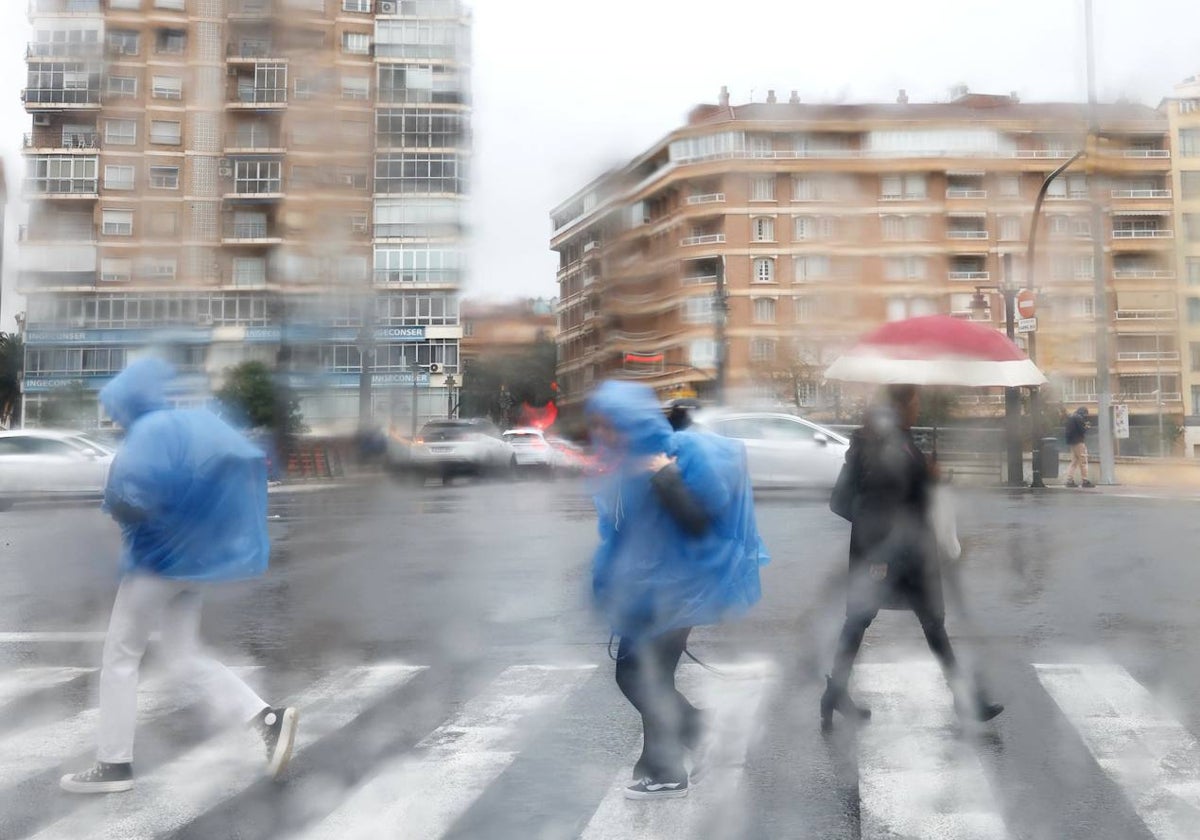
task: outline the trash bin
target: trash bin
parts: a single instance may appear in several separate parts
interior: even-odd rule
[[[1059,452],[1057,439],[1052,437],[1041,438],[1039,454],[1043,480],[1047,478],[1055,479],[1059,478]]]

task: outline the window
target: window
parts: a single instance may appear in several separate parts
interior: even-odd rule
[[[1016,198],[1020,197],[1020,176],[1016,175],[1001,175],[998,180],[998,188],[1000,197],[1007,198]]]
[[[133,120],[110,120],[105,121],[105,143],[109,145],[135,145],[137,140],[137,123]]]
[[[753,282],[760,283],[770,283],[774,282],[774,274],[775,262],[773,258],[758,258],[753,261]]]
[[[750,187],[750,201],[775,201],[775,178],[772,174],[765,176],[755,176],[751,178]]]
[[[807,255],[796,257],[794,261],[794,281],[800,283],[828,278],[831,274],[831,262],[829,257],[824,255]]]
[[[794,226],[793,237],[794,241],[807,241],[832,238],[834,231],[834,220],[828,217],[798,216],[794,220]]]
[[[752,220],[752,240],[758,242],[769,242],[774,241],[775,227],[775,219],[768,217],[760,217]]]
[[[792,201],[815,201],[826,200],[828,191],[825,182],[815,176],[795,175],[792,179]]]
[[[683,314],[683,322],[688,323],[712,323],[714,319],[714,301],[711,295],[700,296],[687,298],[684,303]]]
[[[314,94],[313,86],[310,79],[302,77],[297,77],[294,82],[295,98],[300,101],[311,99]]]
[[[1073,236],[1083,238],[1090,237],[1091,229],[1090,219],[1085,216],[1078,216],[1071,219],[1070,229]]]
[[[160,29],[156,31],[155,46],[155,51],[160,54],[182,55],[186,49],[186,31],[174,29]]]
[[[105,165],[104,170],[104,188],[115,190],[133,190],[135,183],[135,167],[131,165]]]
[[[115,210],[103,209],[102,214],[102,234],[113,236],[133,236],[133,211],[127,210]]]
[[[1182,199],[1196,199],[1200,198],[1200,171],[1185,171],[1180,173],[1181,195]]]
[[[130,9],[135,10],[140,8],[142,0],[109,0],[109,7],[112,9]]]
[[[1200,298],[1192,297],[1187,299],[1187,308],[1188,322],[1194,324],[1200,323]]]
[[[765,324],[775,323],[776,319],[776,300],[772,298],[757,298],[752,301],[753,317],[754,323]]]
[[[885,200],[911,200],[926,198],[926,180],[924,175],[919,174],[907,175],[882,176],[880,180],[880,199]]]
[[[370,91],[370,79],[367,77],[343,77],[342,82],[341,94],[343,99],[352,100],[365,100],[369,99]]]
[[[155,8],[181,11],[185,9],[185,0],[155,0],[154,4]]]
[[[1007,217],[1002,217],[1000,221],[1000,239],[1006,241],[1016,241],[1021,239],[1021,218],[1009,216]]]
[[[101,282],[127,282],[131,280],[132,272],[132,263],[131,259],[101,258],[100,278]]]
[[[150,187],[158,189],[167,189],[174,190],[179,188],[179,167],[175,166],[150,166]]]
[[[1049,233],[1053,235],[1066,235],[1070,230],[1070,221],[1069,217],[1060,215],[1050,216],[1047,220],[1047,228]]]
[[[232,265],[232,277],[234,286],[260,286],[265,285],[267,277],[266,259],[261,258],[234,258]]]
[[[365,13],[370,13],[372,10],[371,6],[372,0],[343,0],[342,7],[343,11]]]
[[[367,170],[348,167],[339,167],[337,171],[336,182],[338,186],[358,190],[366,190],[368,187],[369,176]]]
[[[376,121],[376,138],[380,148],[421,148],[432,149],[455,148],[463,146],[467,133],[468,125],[460,112],[441,112],[415,108],[387,109],[378,111]]]
[[[153,234],[158,237],[167,237],[176,235],[178,232],[178,214],[176,210],[165,211],[156,209],[151,216],[150,224]]]
[[[762,363],[775,361],[776,355],[776,342],[772,339],[755,338],[750,340],[750,357],[752,362]]]
[[[236,160],[234,168],[234,191],[238,194],[268,194],[281,192],[281,162],[277,160]]]
[[[923,279],[927,273],[927,264],[925,258],[913,256],[905,257],[889,257],[884,260],[884,273],[887,280],[897,281]]]
[[[714,339],[698,339],[690,342],[689,349],[689,361],[692,366],[700,368],[711,368],[717,365],[718,345]]]
[[[366,33],[344,32],[342,41],[343,45],[343,52],[347,54],[358,55],[366,55],[370,54],[371,39],[370,35]]]
[[[176,280],[177,270],[177,261],[175,257],[161,256],[147,257],[139,261],[138,272],[142,279],[152,282],[167,282]]]
[[[1190,370],[1194,372],[1200,372],[1200,342],[1189,342],[1190,366]]]
[[[348,226],[351,233],[356,235],[365,234],[369,231],[369,216],[365,213],[350,214],[347,220]]]
[[[1200,129],[1191,128],[1189,129],[1180,129],[1178,133],[1179,145],[1179,154],[1184,157],[1196,157],[1200,156]]]
[[[1186,257],[1185,262],[1187,285],[1192,286],[1200,286],[1200,257]]]
[[[170,99],[177,100],[182,98],[182,78],[178,76],[164,76],[156,75],[152,77],[152,97],[162,99]]]
[[[170,121],[152,120],[150,124],[150,142],[158,144],[178,145],[182,142],[181,131],[181,121]]]
[[[135,97],[137,94],[137,77],[133,76],[109,76],[107,80],[106,91],[109,97],[117,98],[120,97]]]
[[[886,241],[897,241],[905,238],[905,231],[904,218],[900,216],[884,216],[881,220],[882,237]]]
[[[138,54],[140,49],[140,40],[138,31],[128,30],[109,30],[106,37],[107,44],[109,52],[113,54],[134,56]]]
[[[375,280],[380,283],[457,283],[464,263],[464,256],[459,249],[415,246],[411,248],[385,247],[377,248],[375,252]]]
[[[1188,241],[1193,242],[1200,241],[1200,214],[1194,213],[1183,213],[1182,218],[1185,235]]]
[[[402,154],[385,154],[376,156],[375,171],[376,193],[447,193],[460,194],[466,191],[466,161],[454,153],[406,153]]]
[[[461,229],[463,206],[457,199],[436,198],[420,199],[416,198],[410,199],[380,198],[375,201],[374,216],[375,235],[382,238],[393,237],[441,237],[458,235]]]

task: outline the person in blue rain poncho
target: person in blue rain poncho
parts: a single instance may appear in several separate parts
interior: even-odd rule
[[[761,598],[759,567],[769,560],[757,530],[744,449],[737,441],[695,431],[673,432],[651,389],[637,384],[613,381],[601,385],[586,406],[591,433],[608,468],[595,495],[601,541],[593,561],[593,597],[620,642],[616,658],[616,684],[642,717],[644,746],[625,796],[634,799],[685,797],[689,782],[684,760],[702,739],[702,714],[675,688],[674,675],[692,627],[714,623],[744,613]]]
[[[62,777],[61,788],[74,793],[105,793],[129,790],[133,785],[132,761],[140,664],[152,632],[160,630],[165,664],[226,716],[247,722],[265,740],[269,774],[279,775],[290,758],[298,716],[294,708],[272,708],[225,666],[203,654],[198,638],[202,593],[208,584],[260,577],[267,569],[269,544],[266,528],[266,464],[264,454],[209,410],[170,410],[165,395],[174,372],[164,361],[144,358],[131,364],[101,391],[100,400],[110,417],[126,430],[125,439],[111,466],[104,494],[104,508],[120,526],[123,540],[122,576],[107,632],[102,661],[97,762],[90,769]]]

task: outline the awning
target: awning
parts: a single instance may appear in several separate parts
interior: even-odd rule
[[[956,217],[979,218],[986,218],[987,213],[983,211],[962,211],[952,210],[947,212],[947,216],[952,218]]]
[[[656,354],[648,354],[626,353],[623,360],[627,363],[638,364],[660,364],[665,361],[665,357],[662,353]]]
[[[1120,216],[1151,216],[1158,217],[1167,216],[1172,214],[1172,210],[1113,210],[1111,214],[1115,217]]]

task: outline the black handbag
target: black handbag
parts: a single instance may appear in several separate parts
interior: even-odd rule
[[[858,492],[858,479],[857,470],[852,468],[851,464],[848,460],[842,466],[830,497],[829,506],[831,511],[840,517],[848,521],[853,521],[853,515],[855,498]]]

